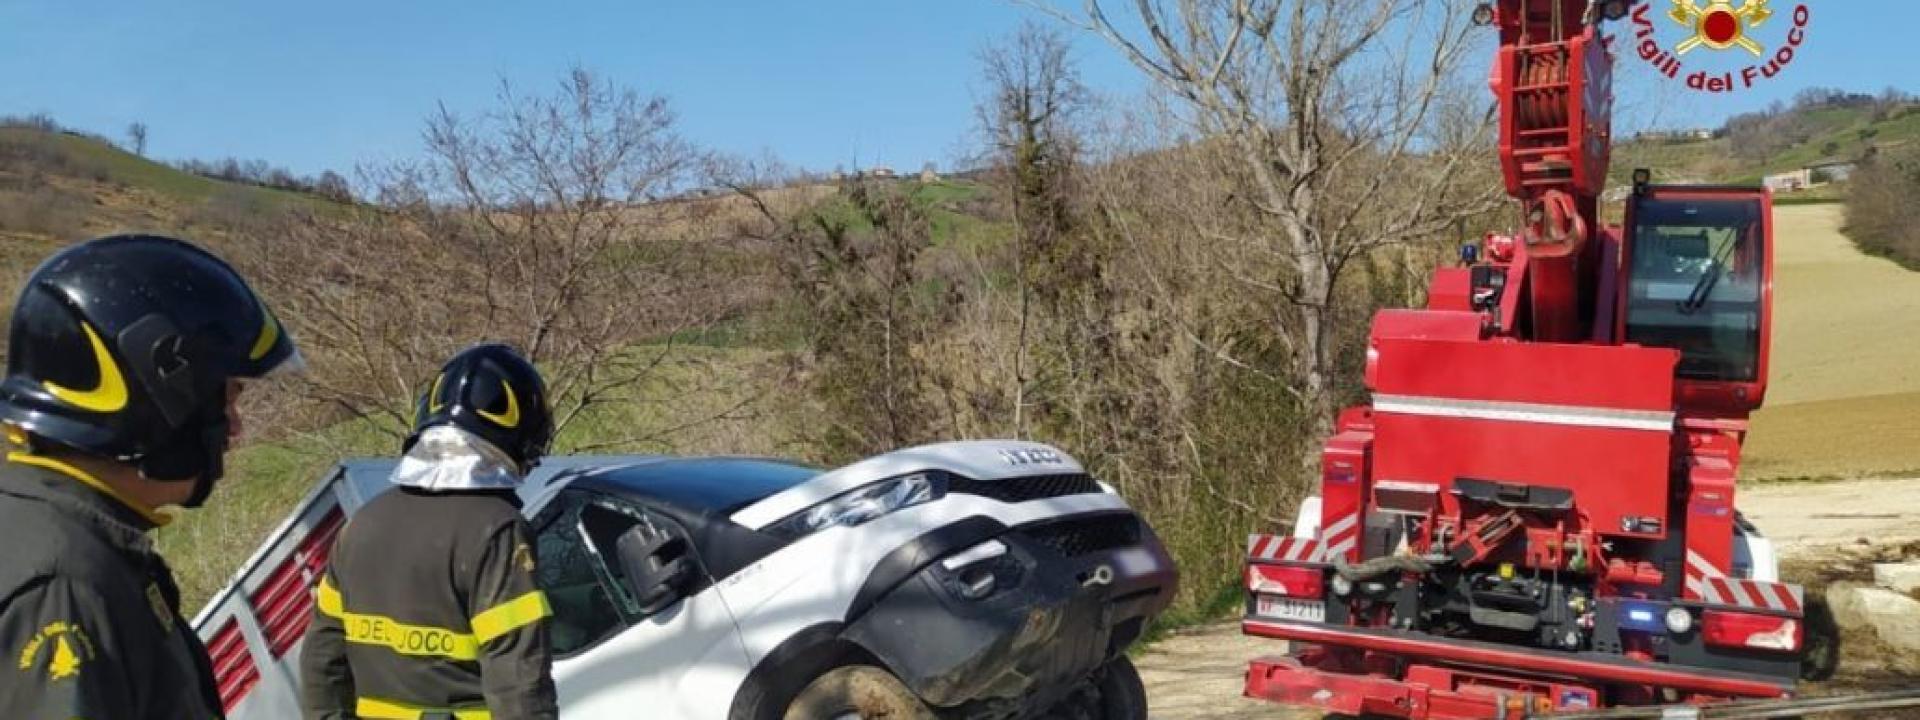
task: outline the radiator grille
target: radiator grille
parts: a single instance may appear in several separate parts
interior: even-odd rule
[[[1141,541],[1142,534],[1140,520],[1132,513],[1115,513],[1053,522],[1026,528],[1021,531],[1035,541],[1051,548],[1065,556],[1072,557],[1134,545]]]
[[[1009,478],[993,480],[979,480],[957,477],[952,478],[949,485],[949,492],[987,497],[1001,502],[1012,503],[1081,494],[1101,493],[1102,489],[1093,478],[1085,474],[1060,474]]]

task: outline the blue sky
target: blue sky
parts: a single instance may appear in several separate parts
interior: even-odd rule
[[[1033,11],[1003,0],[852,0],[700,2],[514,2],[418,0],[303,2],[211,0],[129,3],[94,0],[0,0],[0,114],[49,113],[65,124],[117,137],[131,120],[150,126],[149,154],[161,158],[262,158],[303,173],[411,157],[418,152],[423,119],[438,101],[459,112],[488,108],[498,79],[546,90],[570,65],[579,64],[628,85],[669,96],[688,138],[710,148],[742,154],[769,152],[804,168],[883,163],[911,170],[930,160],[946,167],[970,145],[979,46],[1016,28]],[[1732,97],[1710,97],[1658,81],[1638,58],[1622,57],[1622,126],[1715,126],[1730,113],[1751,110],[1819,84],[1873,92],[1890,85],[1920,93],[1920,57],[1910,37],[1920,6],[1905,0],[1806,0],[1813,12],[1807,42],[1782,77]],[[1076,53],[1090,86],[1123,98],[1141,91],[1140,77],[1098,39],[1081,38]],[[1774,0],[1773,34],[1783,33],[1795,3]]]

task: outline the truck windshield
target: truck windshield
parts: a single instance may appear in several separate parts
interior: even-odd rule
[[[1761,204],[1758,199],[1670,199],[1638,198],[1629,241],[1631,262],[1625,339],[1643,345],[1675,348],[1683,353],[1677,375],[1691,380],[1750,381],[1757,379],[1761,320],[1761,296],[1765,254]]]

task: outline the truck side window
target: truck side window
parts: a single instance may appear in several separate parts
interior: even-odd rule
[[[587,495],[569,491],[557,498],[533,520],[538,559],[538,583],[546,594],[553,611],[551,637],[554,653],[563,656],[583,650],[613,635],[625,625],[602,579],[605,570],[592,545],[582,532],[581,509],[587,505]]]

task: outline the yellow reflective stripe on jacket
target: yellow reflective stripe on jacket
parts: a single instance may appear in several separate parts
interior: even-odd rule
[[[340,620],[344,614],[344,606],[339,592],[332,586],[329,578],[323,576],[317,588],[316,597],[316,605],[321,613]]]
[[[356,715],[361,718],[371,720],[418,720],[428,713],[449,713],[457,720],[491,720],[492,716],[489,710],[482,708],[467,709],[426,707],[390,700],[375,698],[361,697],[356,700]]]
[[[536,590],[482,612],[471,620],[472,633],[431,626],[406,624],[384,616],[346,611],[340,595],[328,578],[323,576],[316,590],[316,604],[321,612],[341,621],[348,642],[385,647],[403,655],[447,657],[456,660],[476,660],[480,646],[496,638],[550,616],[551,608],[543,592]]]
[[[494,639],[552,615],[548,600],[542,591],[535,590],[493,607],[473,617],[470,624],[477,642],[482,645]]]
[[[347,612],[341,612],[340,618],[346,640],[353,643],[384,647],[402,655],[444,657],[456,660],[477,660],[479,644],[472,634],[439,627],[406,624],[385,616]]]

